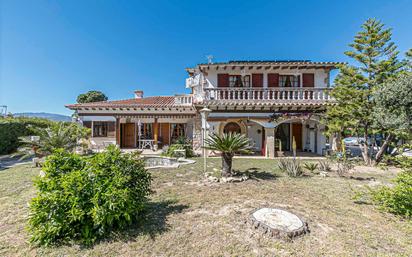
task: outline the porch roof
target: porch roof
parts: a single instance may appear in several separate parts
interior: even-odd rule
[[[70,104],[65,106],[68,108],[74,110],[85,108],[112,108],[125,107],[123,108],[130,107],[170,107],[175,107],[175,96],[152,96],[154,97],[137,98],[121,100],[105,101],[89,103],[84,103]]]

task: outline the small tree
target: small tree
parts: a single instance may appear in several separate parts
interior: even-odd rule
[[[81,94],[77,97],[77,102],[80,103],[86,103],[103,101],[107,101],[108,99],[108,98],[105,94],[100,91],[88,91],[87,93]]]
[[[373,122],[374,127],[382,133],[387,135],[385,141],[376,155],[375,161],[378,162],[382,159],[383,155],[386,151],[391,141],[398,137],[407,137],[412,129],[412,73],[406,73],[385,83],[376,90],[373,95],[373,98],[376,104],[372,114],[374,123]]]
[[[232,175],[232,160],[235,153],[251,153],[251,148],[249,139],[245,136],[237,133],[226,133],[221,136],[214,134],[205,140],[206,144],[205,148],[211,150],[220,151],[222,156],[222,176],[226,177]]]

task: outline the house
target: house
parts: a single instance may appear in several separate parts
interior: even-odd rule
[[[202,123],[199,111],[205,107],[211,110],[206,123],[208,133],[221,133],[235,132],[247,135],[253,144],[255,153],[268,157],[273,157],[282,152],[291,151],[294,140],[298,152],[310,152],[321,156],[324,152],[327,139],[322,132],[326,129],[320,122],[321,115],[325,112],[327,105],[334,103],[330,95],[330,73],[340,62],[315,62],[303,60],[293,61],[234,61],[215,63],[204,63],[192,68],[187,68],[186,88],[191,90],[190,94],[170,96],[158,96],[144,97],[143,92],[138,90],[131,99],[69,105],[65,107],[75,111],[84,125],[92,129],[92,139],[95,145],[102,146],[113,142],[123,148],[151,148],[156,149],[168,145],[181,136],[191,139],[195,151],[201,152],[202,136]]]

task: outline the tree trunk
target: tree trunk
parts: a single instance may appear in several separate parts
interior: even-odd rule
[[[390,142],[393,140],[394,136],[392,134],[388,134],[386,138],[381,147],[376,155],[375,162],[374,160],[374,165],[377,165],[382,159],[382,158],[388,147]]]
[[[364,142],[365,143],[361,144],[361,150],[364,161],[366,165],[370,165],[371,163],[371,159],[369,154],[368,143],[368,132],[367,128],[365,128],[364,133]]]
[[[225,177],[231,176],[232,166],[232,162],[233,154],[229,153],[224,153],[223,151],[222,156],[222,176]]]

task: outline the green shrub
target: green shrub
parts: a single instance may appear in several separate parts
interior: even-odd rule
[[[35,129],[36,128],[47,128],[54,122],[46,119],[20,117],[18,118],[0,118],[0,154],[6,154],[14,152],[20,145],[19,138],[23,136],[37,135]]]
[[[58,150],[47,158],[43,166],[44,176],[39,177],[35,182],[38,191],[37,196],[30,202],[29,230],[31,234],[31,242],[40,245],[50,245],[73,241],[88,245],[92,244],[95,240],[107,236],[112,230],[125,228],[137,220],[144,207],[150,191],[151,176],[144,168],[143,160],[139,160],[132,154],[123,154],[116,147],[112,146],[105,151],[90,157],[84,157],[62,150]]]
[[[306,169],[312,173],[315,173],[316,169],[318,168],[318,164],[317,163],[309,162],[305,162],[303,165],[305,169]]]
[[[372,198],[373,202],[378,205],[384,210],[395,214],[404,216],[408,218],[412,218],[412,170],[401,172],[394,180],[394,186],[390,187],[384,186],[377,189],[371,189]]]
[[[185,153],[186,157],[193,157],[194,155],[192,144],[192,142],[186,138],[184,137],[179,137],[174,143],[170,145],[167,149],[162,155],[170,157],[175,157],[175,150],[185,150]]]

